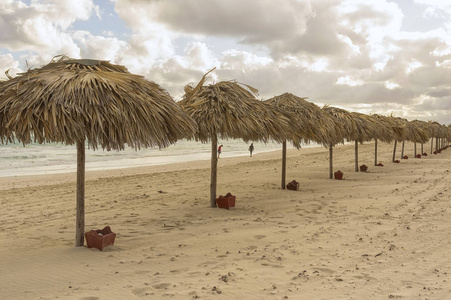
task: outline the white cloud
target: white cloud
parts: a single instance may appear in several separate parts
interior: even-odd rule
[[[32,1],[29,6],[20,1],[3,1],[0,5],[0,25],[2,29],[0,32],[0,46],[7,47],[12,50],[19,51],[36,51],[42,53],[47,53],[51,51],[57,51],[69,55],[74,56],[79,53],[77,45],[72,40],[69,33],[65,32],[73,22],[78,19],[87,19],[96,8],[91,0],[84,0],[76,1],[67,0],[63,1],[51,0],[46,1]]]
[[[398,84],[394,82],[389,81],[385,81],[384,83],[386,88],[389,89],[394,89],[400,86],[398,85],[400,84]]]
[[[351,79],[350,76],[342,76],[338,78],[336,82],[337,85],[341,85],[356,86],[363,85],[364,83],[362,80],[358,79]]]

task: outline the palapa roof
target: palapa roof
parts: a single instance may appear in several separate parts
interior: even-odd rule
[[[156,146],[165,147],[191,134],[195,129],[195,123],[184,113],[167,92],[157,84],[147,80],[142,76],[132,74],[123,66],[112,64],[106,61],[81,59],[81,60],[60,57],[42,68],[32,69],[0,84],[0,123],[2,136],[8,131],[13,131],[17,139],[25,144],[34,141],[41,143],[46,142],[59,142],[70,144],[86,140],[93,149],[100,147],[108,150],[124,148],[125,144],[135,148]]]
[[[330,114],[337,124],[341,124],[343,127],[343,133],[342,138],[351,141],[357,141],[362,142],[371,140],[375,138],[386,140],[391,138],[392,134],[386,127],[380,126],[379,122],[371,117],[360,113],[347,111],[347,110],[335,107],[331,107],[326,105],[322,109]]]
[[[367,141],[374,139],[380,140],[384,142],[389,142],[395,139],[395,134],[393,130],[378,119],[368,115],[356,112],[351,112],[351,115],[354,116],[357,123],[357,133],[354,139],[360,142]]]
[[[378,114],[373,114],[370,116],[377,120],[383,124],[387,127],[392,129],[395,135],[394,139],[398,141],[400,141],[404,140],[406,132],[406,127],[405,123],[402,119],[391,116],[385,116]]]
[[[247,85],[239,83],[235,81],[222,81],[217,83],[204,86],[208,72],[197,85],[196,88],[188,84],[185,88],[185,94],[182,100],[177,102],[189,116],[196,121],[198,125],[198,129],[194,136],[195,139],[204,142],[208,142],[213,136],[217,136],[222,139],[237,138],[241,138],[245,141],[253,140],[266,142],[272,139],[279,142],[283,142],[289,137],[290,121],[282,112],[263,102],[255,98],[257,90]]]
[[[429,127],[427,122],[418,120],[408,121],[407,129],[408,133],[407,132],[408,140],[412,142],[423,143],[424,143],[428,141],[430,137]]]
[[[437,123],[439,122],[433,121],[429,121],[428,123],[429,127],[429,131],[430,137],[441,138],[451,137],[450,136],[449,128],[444,125]]]
[[[296,128],[292,140],[302,140],[305,142],[313,141],[317,143],[326,145],[338,143],[340,141],[337,137],[337,129],[338,131],[342,128],[336,125],[331,117],[319,107],[315,104],[306,100],[307,98],[299,97],[290,93],[284,93],[284,94],[273,97],[265,101],[291,114],[292,124],[295,124],[299,128]]]

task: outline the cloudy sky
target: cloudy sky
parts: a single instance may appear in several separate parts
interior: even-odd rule
[[[264,99],[287,92],[304,97],[321,106],[326,104],[364,113],[392,114],[409,119],[434,120],[444,124],[451,124],[451,0],[185,0],[0,0],[0,79],[6,79],[5,70],[10,69],[10,75],[46,64],[55,56],[62,54],[75,58],[96,58],[127,66],[130,72],[140,74],[162,86],[176,99],[181,98],[185,84],[198,82],[205,72],[216,67],[212,81],[236,80],[259,89],[259,98]]]

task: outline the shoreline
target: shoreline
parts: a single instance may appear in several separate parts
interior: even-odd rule
[[[368,173],[354,172],[354,145],[339,145],[334,150],[334,169],[344,172],[344,180],[329,180],[328,175],[328,148],[289,150],[287,162],[287,182],[294,179],[301,183],[299,191],[280,190],[281,150],[248,157],[220,158],[218,172],[218,196],[230,192],[237,197],[236,208],[229,210],[209,207],[210,160],[130,170],[126,172],[88,172],[86,180],[86,231],[110,226],[117,235],[115,244],[100,251],[83,247],[73,248],[75,233],[75,176],[66,179],[55,176],[29,178],[28,186],[4,189],[0,196],[0,223],[4,230],[0,232],[0,289],[4,297],[11,299],[101,299],[160,298],[177,299],[424,299],[445,299],[451,292],[447,277],[451,270],[447,255],[450,243],[451,211],[449,193],[451,149],[419,159],[410,158],[398,164],[391,163],[393,144],[379,144],[378,156],[385,167],[374,167],[374,143],[359,145],[360,164],[369,165]],[[411,156],[412,145],[406,144],[405,154]]]
[[[199,160],[193,160],[143,166],[133,166],[121,168],[107,169],[89,170],[85,171],[86,181],[104,178],[126,176],[140,175],[148,173],[155,173],[197,168],[210,168],[211,159],[201,159]],[[58,183],[76,182],[76,171],[63,173],[53,173],[26,175],[0,176],[0,190],[4,190],[12,188],[20,188],[34,186],[50,182],[53,184]],[[220,159],[225,165],[234,164],[236,159],[239,162],[246,161],[249,155],[235,155],[233,156],[227,156]],[[268,159],[279,153],[281,157],[282,150],[269,150],[253,154],[258,159]],[[305,151],[310,148],[314,152],[325,147],[319,146],[313,147],[306,147],[299,150],[295,149],[288,149],[286,153],[294,153],[297,151]]]

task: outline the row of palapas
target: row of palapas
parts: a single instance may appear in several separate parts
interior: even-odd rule
[[[25,145],[33,141],[38,143],[55,142],[77,145],[77,193],[76,246],[84,245],[85,143],[94,150],[100,147],[107,150],[121,150],[127,145],[136,149],[156,146],[163,148],[183,138],[193,138],[202,142],[212,142],[212,162],[210,200],[211,206],[215,206],[217,165],[216,150],[218,139],[241,138],[245,141],[266,141],[273,140],[283,143],[285,157],[286,141],[291,141],[296,148],[303,142],[313,141],[331,147],[346,140],[365,141],[369,139],[424,142],[430,137],[444,139],[450,136],[448,128],[433,122],[428,123],[417,121],[408,122],[401,119],[376,115],[368,116],[330,107],[320,108],[314,104],[290,94],[284,94],[266,101],[256,99],[256,89],[233,81],[224,81],[209,85],[204,85],[207,73],[196,86],[186,85],[184,98],[176,104],[168,92],[155,83],[147,80],[142,76],[129,73],[125,67],[100,60],[74,59],[60,55],[41,68],[31,69],[13,78],[7,74],[9,79],[0,83],[0,138],[3,144],[17,140]]]

